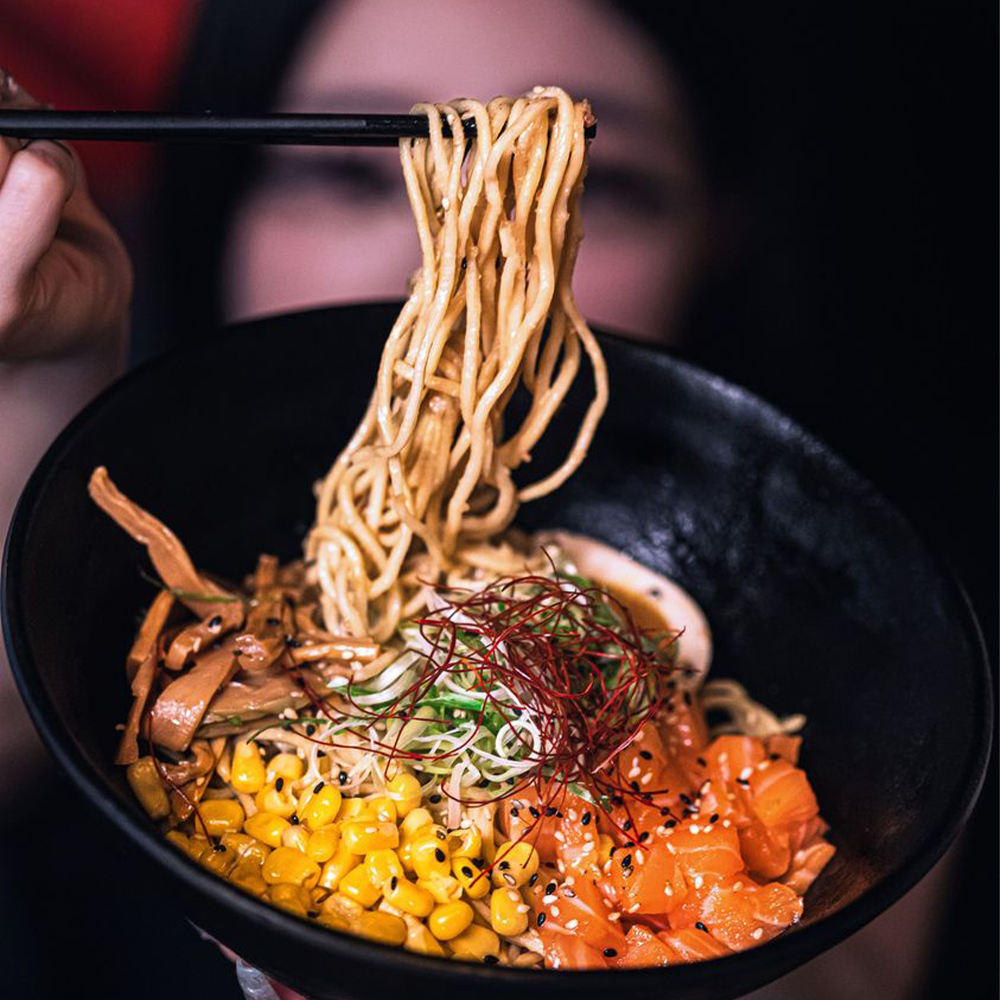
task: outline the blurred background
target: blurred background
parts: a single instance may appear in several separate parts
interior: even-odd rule
[[[253,4],[232,0],[6,0],[0,8],[0,62],[37,98],[60,108],[401,111],[417,100],[516,92],[537,83],[556,83],[593,101],[600,123],[584,200],[587,235],[575,283],[585,314],[594,322],[657,343],[760,393],[824,439],[881,489],[953,565],[977,610],[994,666],[997,652],[997,140],[997,8],[986,3],[785,4],[670,3],[657,13],[638,3],[423,0],[276,0]],[[394,151],[196,149],[79,143],[92,191],[125,240],[137,271],[130,356],[132,364],[237,318],[334,302],[401,297],[418,253]],[[230,965],[174,913],[147,899],[38,746],[5,670],[0,690],[0,746],[15,763],[0,779],[0,991],[18,997],[140,996],[241,996]],[[848,942],[754,997],[941,997],[958,970],[996,996],[996,760],[968,831],[936,870],[902,902]],[[23,434],[33,445],[20,456],[24,476],[49,439],[98,386],[89,383],[1,434]],[[16,489],[0,492],[4,531]],[[7,480],[23,478],[10,459]]]

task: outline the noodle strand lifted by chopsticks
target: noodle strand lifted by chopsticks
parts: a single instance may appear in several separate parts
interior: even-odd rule
[[[509,527],[520,503],[554,491],[581,464],[607,401],[607,375],[600,348],[572,298],[571,279],[582,234],[578,210],[586,163],[585,123],[590,109],[556,88],[537,88],[525,98],[415,105],[414,112],[428,115],[429,138],[402,141],[400,154],[407,192],[417,228],[422,262],[384,348],[374,393],[359,427],[318,488],[316,522],[306,543],[329,632],[368,636],[385,643],[402,618],[416,613],[426,603],[423,583],[465,574],[486,562],[495,570],[517,568],[510,548],[489,541]],[[518,489],[512,471],[527,461],[578,373],[583,347],[593,369],[595,392],[572,447],[560,466],[540,481]],[[504,425],[505,408],[519,385],[531,395],[527,415],[510,433]],[[473,118],[477,139],[466,143],[462,121]],[[447,122],[453,136],[442,135],[442,120]]]

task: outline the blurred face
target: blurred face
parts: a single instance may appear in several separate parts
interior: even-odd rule
[[[576,0],[494,0],[490,3],[432,0],[403,4],[389,0],[340,0],[317,18],[275,104],[284,111],[401,112],[417,101],[518,94],[537,84],[561,86],[576,98],[589,97],[600,125],[592,147],[583,203],[585,236],[573,284],[584,315],[594,323],[651,339],[669,340],[700,262],[704,220],[699,178],[677,87],[660,55],[638,30],[610,6]],[[231,319],[322,304],[404,296],[407,279],[420,260],[396,150],[269,147],[262,177],[237,214],[226,259],[228,315]]]

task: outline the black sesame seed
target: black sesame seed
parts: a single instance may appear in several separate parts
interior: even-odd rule
[[[338,780],[340,785],[346,785],[348,781],[348,776],[347,771],[341,770],[338,775]]]
[[[633,841],[628,841],[623,845],[627,849],[634,848],[635,846],[635,842]]]
[[[697,811],[687,807],[682,810],[682,818],[687,818],[694,815],[697,815]]]
[[[556,883],[553,881],[546,886],[545,895],[550,895],[554,893],[556,888]]]
[[[719,819],[719,814],[717,813],[713,813],[710,818],[710,823],[716,823]]]
[[[446,857],[444,853],[440,848],[435,848],[435,856],[436,860],[440,863],[445,861]]]
[[[221,626],[222,622],[222,615],[216,615],[211,618],[208,624],[209,628],[215,629]]]
[[[398,885],[398,876],[392,875],[390,882],[390,890],[395,891]]]
[[[627,820],[623,825],[623,830],[627,831],[631,830],[632,826],[631,820]]]
[[[610,958],[616,957],[618,953],[616,949],[611,947],[603,949],[603,956]]]
[[[532,816],[537,819],[541,815],[539,811],[534,807],[529,807],[529,811]]]
[[[529,879],[528,882],[529,888],[535,885],[538,879],[538,875],[536,871]]]
[[[482,859],[471,859],[473,864],[477,869],[481,871],[484,867],[485,863]]]
[[[513,807],[510,811],[510,817],[517,818],[519,814],[519,811],[517,807]]]
[[[650,836],[648,831],[643,831],[638,838],[639,843],[644,843]]]
[[[461,871],[462,875],[467,878],[473,878],[474,873],[471,867],[467,866],[462,866]]]
[[[581,819],[581,822],[583,826],[589,825],[592,817],[590,811],[585,811]]]
[[[443,830],[439,829],[435,831],[436,838],[443,841],[447,839],[446,833]]]
[[[742,786],[749,787],[749,780],[741,778],[736,778],[736,782]]]
[[[539,928],[544,924],[546,919],[546,915],[544,912],[540,912],[537,917],[536,923]]]
[[[633,791],[638,793],[641,790],[637,781],[631,781],[629,784]]]
[[[664,825],[667,828],[672,828],[676,826],[676,820],[672,819],[668,819]]]
[[[609,852],[609,857],[613,857],[618,848],[616,847],[612,847]]]
[[[679,797],[682,802],[689,806],[692,804],[692,799],[687,795],[682,793]]]
[[[281,624],[280,619],[272,616],[265,619],[265,624],[272,627],[275,627]]]
[[[307,911],[307,916],[311,918],[315,918],[319,916],[320,911],[312,910]]]
[[[666,807],[659,809],[659,814],[662,816],[669,816],[671,810]]]
[[[467,259],[468,258],[464,257],[461,260],[461,269],[466,271],[467,267]]]
[[[284,779],[280,776],[275,783],[275,788],[279,793],[282,791],[284,783]]]
[[[216,843],[213,847],[213,851],[217,853],[225,853],[226,847],[221,843]]]
[[[429,797],[429,801],[433,804],[438,804],[443,800],[440,794],[435,793]]]
[[[612,795],[611,800],[612,804],[616,806],[620,806],[624,803],[622,797],[617,795]]]
[[[692,698],[690,692],[684,692],[683,697],[684,703],[689,707],[692,703]]]
[[[627,868],[632,866],[632,857],[631,853],[627,853],[623,858],[621,863],[623,868]]]
[[[646,760],[651,760],[652,756],[651,752],[644,750],[640,750],[639,755],[642,758]]]
[[[306,731],[307,735],[311,736],[315,734],[316,730],[316,725],[309,723],[306,727]]]
[[[767,756],[770,761],[774,761],[780,759],[780,755],[776,753],[772,753]]]
[[[300,821],[297,813],[293,813],[290,818],[290,822],[293,826],[295,825],[299,825]]]
[[[483,959],[483,963],[487,965],[494,965],[498,964],[499,960],[497,956],[490,954],[486,954]]]
[[[286,636],[286,645],[290,648],[299,648],[302,646],[302,642],[298,640],[291,636]]]
[[[505,861],[501,861],[498,866],[501,871],[509,870],[510,866],[509,862]]]
[[[326,751],[320,750],[317,751],[317,756],[320,757],[324,757],[324,759],[327,755]]]
[[[708,928],[703,922],[699,921],[695,923],[695,927],[699,930],[704,931],[702,932],[708,933]]]
[[[697,757],[696,760],[698,764],[702,767],[707,767],[707,761],[702,757]]]
[[[556,809],[553,807],[548,807],[545,811],[545,815],[549,817],[556,815]]]

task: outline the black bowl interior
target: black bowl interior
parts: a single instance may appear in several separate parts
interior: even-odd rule
[[[234,578],[249,570],[261,550],[294,558],[312,515],[311,486],[338,453],[364,408],[385,334],[398,307],[378,304],[299,313],[232,328],[196,350],[180,351],[132,373],[92,404],[53,445],[25,490],[8,539],[3,580],[4,630],[16,678],[38,728],[72,779],[146,864],[152,901],[169,894],[190,917],[252,962],[319,1000],[347,995],[394,996],[402,989],[471,989],[500,996],[503,992],[727,998],[782,974],[853,932],[912,886],[944,851],[971,810],[984,773],[991,725],[989,678],[976,626],[960,589],[896,511],[821,445],[759,399],[669,356],[610,337],[603,338],[612,384],[611,404],[584,467],[560,492],[523,508],[519,521],[528,528],[560,526],[594,535],[681,582],[706,609],[715,637],[714,675],[735,677],[779,713],[807,713],[803,758],[839,852],[808,896],[805,919],[788,934],[756,950],[702,965],[617,973],[528,973],[437,962],[311,927],[239,893],[172,851],[133,801],[111,757],[128,700],[122,665],[140,611],[153,593],[139,575],[145,556],[87,498],[85,484],[94,465],[105,464],[122,489],[178,532],[200,567]],[[590,389],[583,379],[536,455],[536,466],[551,466],[566,447]]]

